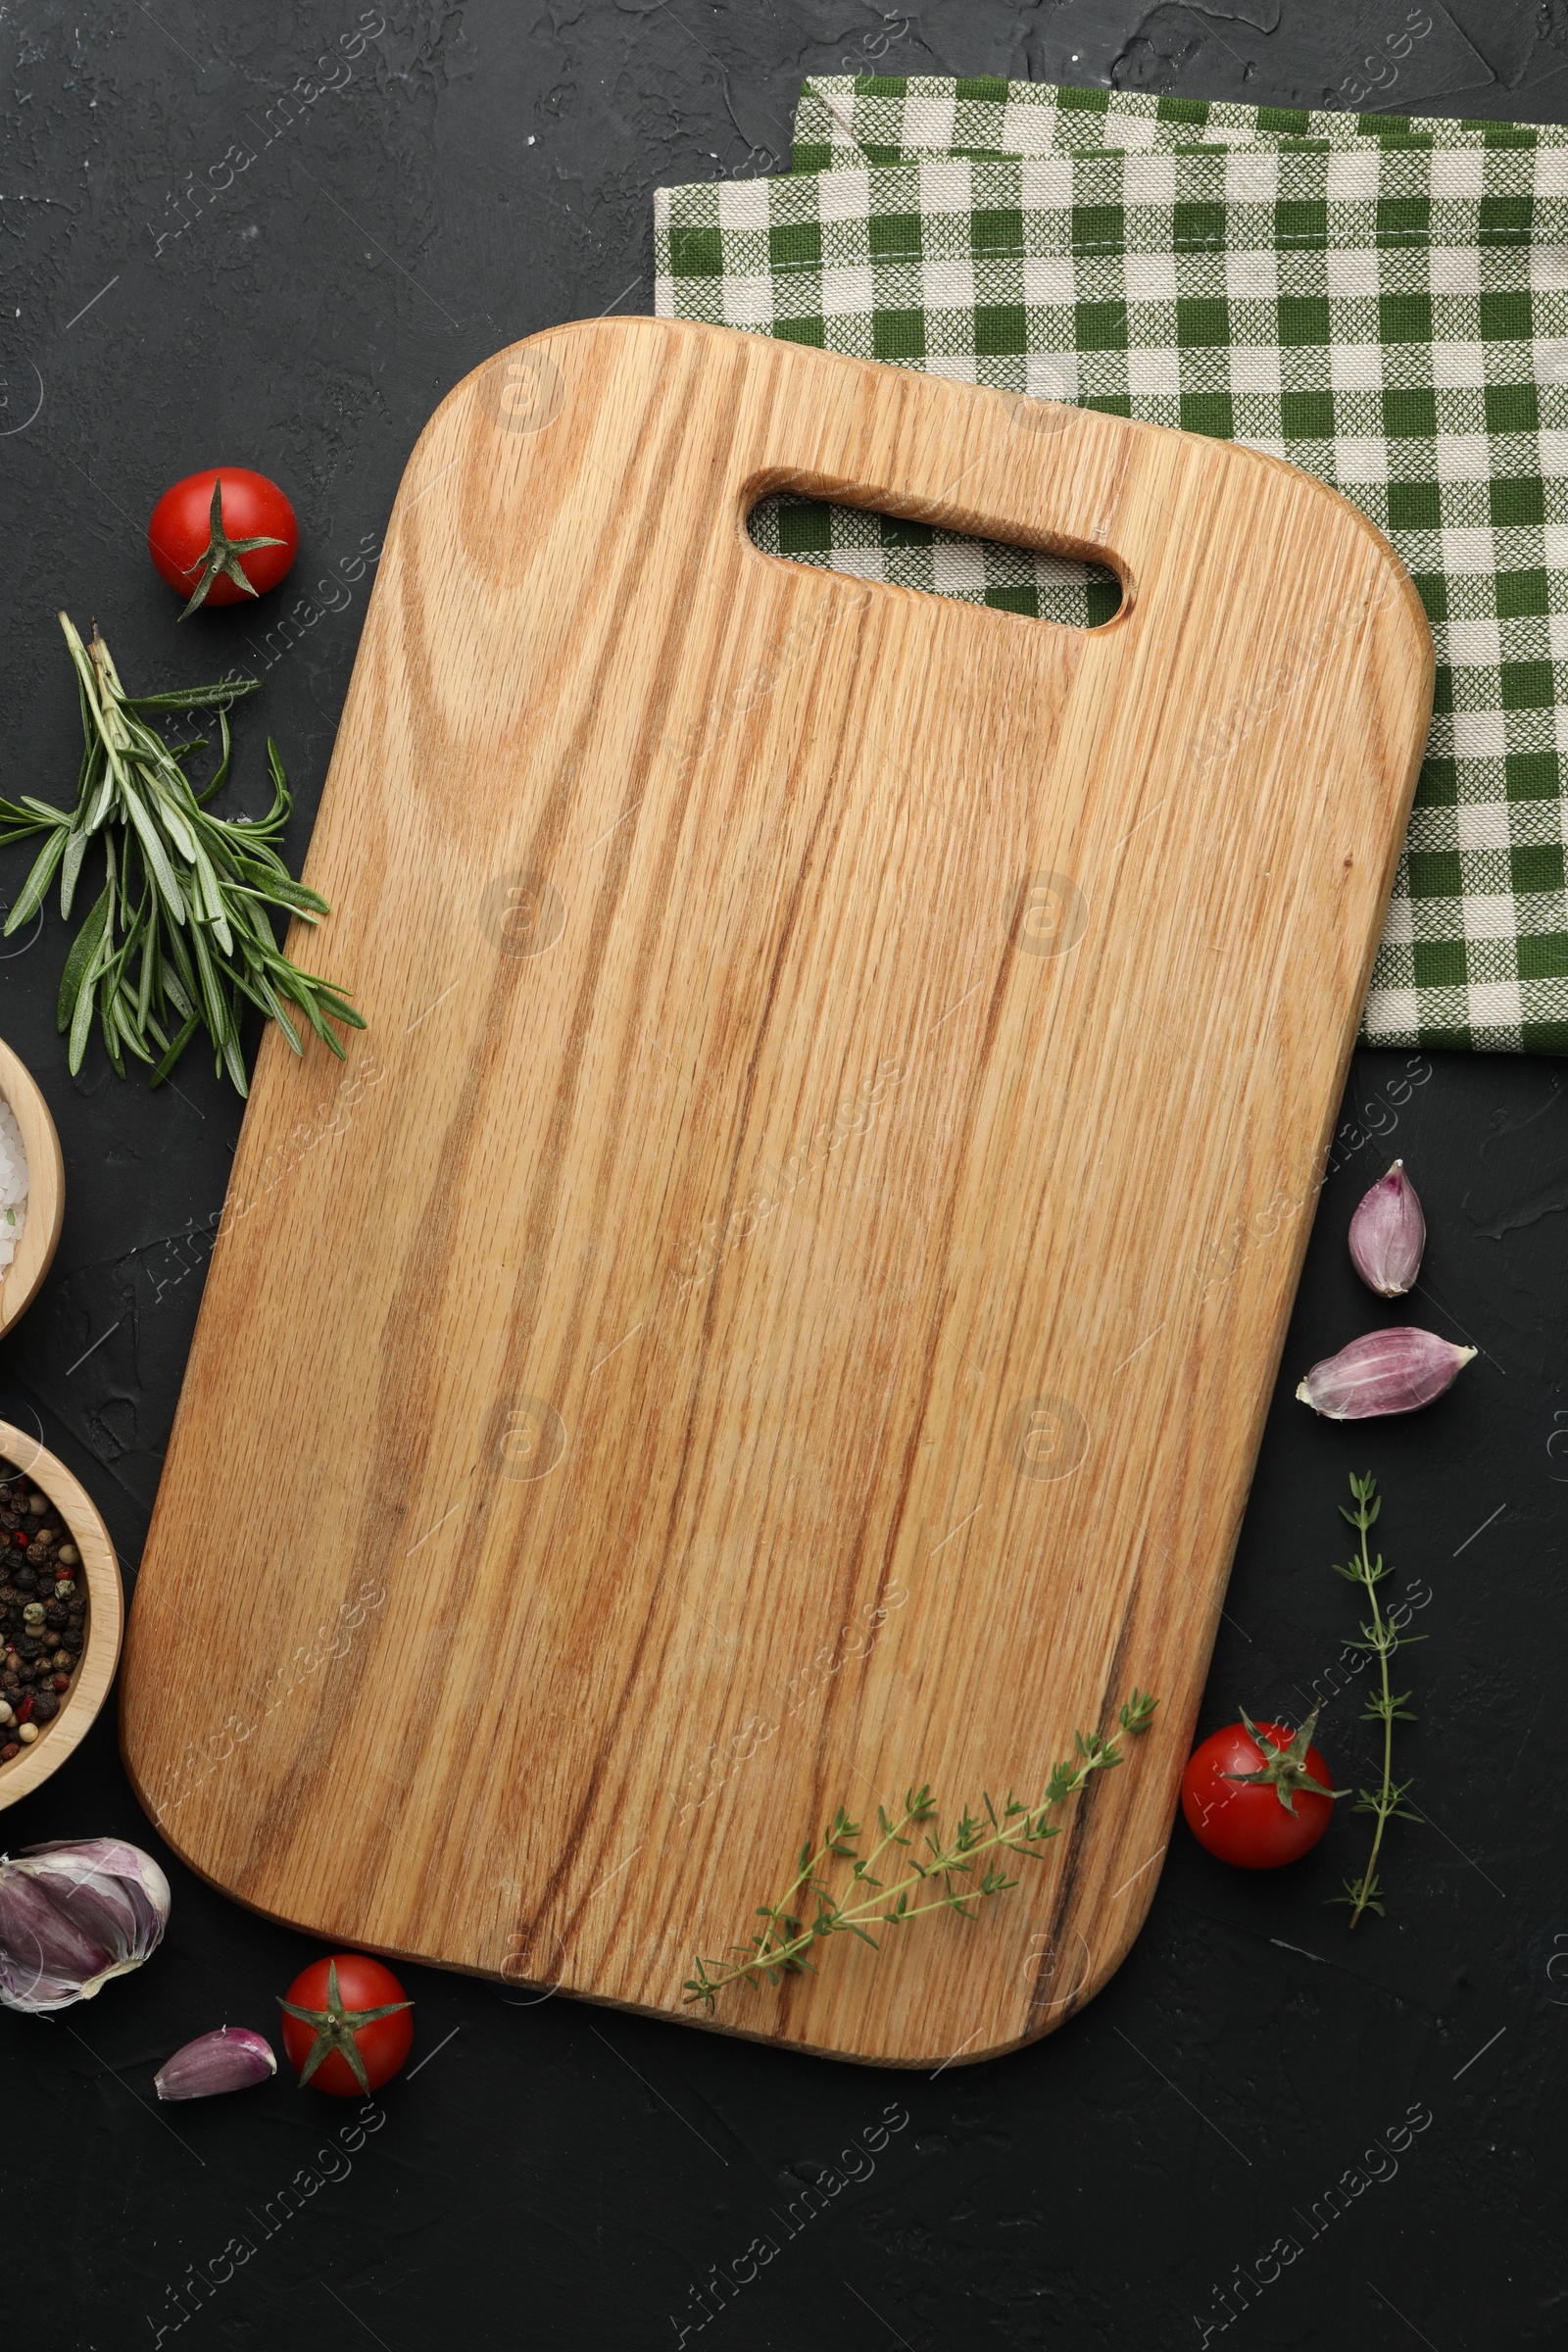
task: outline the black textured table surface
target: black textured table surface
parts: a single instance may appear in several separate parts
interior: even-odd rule
[[[1560,1525],[1568,1467],[1568,1091],[1555,1061],[1363,1053],[1355,1061],[1243,1538],[1200,1728],[1335,1694],[1321,1729],[1342,1782],[1369,1776],[1374,1744],[1342,1651],[1355,1598],[1332,1574],[1347,1472],[1374,1468],[1388,1496],[1381,1532],[1426,1638],[1405,1673],[1420,1720],[1400,1735],[1421,1819],[1391,1832],[1388,1915],[1349,1932],[1326,1900],[1361,1859],[1363,1827],[1343,1807],[1325,1843],[1294,1871],[1254,1879],[1209,1860],[1178,1826],[1145,1935],[1107,1989],[1060,2033],[1004,2062],[926,2077],[840,2066],[414,1969],[416,2063],[369,2115],[279,2081],[223,2102],[159,2109],[151,2078],[174,2045],[223,2020],[274,2029],[274,1998],[316,1947],[240,1911],[167,1858],[175,1897],[167,1944],[146,1969],[53,2022],[1,2014],[8,2340],[45,2345],[1052,2345],[1548,2346],[1568,2342],[1568,2269],[1560,2221],[1568,1920],[1554,1692],[1568,1668]],[[1209,8],[945,0],[887,17],[858,0],[474,0],[405,5],[25,0],[0,10],[7,150],[0,172],[0,478],[11,583],[0,790],[62,797],[74,773],[76,713],[54,610],[102,620],[125,674],[146,687],[259,669],[242,742],[276,735],[299,792],[290,859],[303,855],[399,469],[436,400],[467,369],[515,337],[580,314],[651,308],[651,192],[658,183],[777,168],[803,74],[862,70],[880,33],[888,72],[992,73],[1288,104],[1331,104],[1407,13],[1396,0],[1214,0]],[[133,1585],[240,1118],[196,1053],[171,1093],[113,1078],[95,1048],[74,1081],[53,1020],[64,936],[56,915],[0,946],[0,1030],[45,1088],[65,1148],[69,1213],[50,1282],[0,1352],[0,1414],[42,1435],[100,1502]],[[1431,1233],[1418,1318],[1483,1351],[1451,1396],[1426,1415],[1349,1431],[1313,1420],[1290,1396],[1300,1369],[1375,1319],[1345,1254],[1349,1209],[1396,1152],[1418,1176]],[[280,478],[302,516],[301,560],[278,596],[181,629],[144,552],[147,512],[171,479],[222,459]],[[1383,102],[1521,120],[1568,117],[1568,9],[1561,0],[1427,1],[1434,26]],[[162,1851],[119,1766],[112,1705],[71,1764],[3,1822],[6,1844],[115,1831]],[[0,892],[18,890],[25,853],[0,858]]]

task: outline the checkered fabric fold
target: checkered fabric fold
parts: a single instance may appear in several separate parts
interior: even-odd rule
[[[1247,148],[1304,140],[1341,148],[1414,138],[1445,146],[1568,146],[1568,127],[1324,110],[1266,108],[1120,91],[977,78],[817,76],[805,82],[795,117],[792,171],[812,172],[840,167],[895,164],[922,156],[971,155],[1023,158],[1096,148],[1160,152],[1195,144]]]
[[[1369,1043],[1568,1052],[1568,903],[1564,896],[1564,760],[1568,755],[1568,150],[1540,136],[1450,144],[1389,133],[1268,145],[1062,149],[1026,158],[912,154],[911,160],[662,191],[655,202],[659,315],[706,320],[1242,441],[1296,462],[1343,491],[1389,534],[1413,574],[1432,620],[1439,658],[1436,718],[1364,1019]],[[1116,589],[1079,566],[799,501],[760,515],[757,534],[779,553],[1083,625],[1107,617]],[[1067,93],[1016,86],[988,104],[1000,137],[1025,105],[1060,121]],[[928,125],[887,83],[848,85],[858,105],[901,106],[900,130]],[[1092,93],[1159,130],[1158,100]],[[949,120],[971,132],[952,84],[943,85]]]

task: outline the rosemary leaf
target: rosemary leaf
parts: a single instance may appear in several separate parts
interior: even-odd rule
[[[259,690],[260,680],[243,678],[220,681],[215,686],[173,690],[149,696],[123,698],[125,709],[139,717],[149,714],[172,713],[217,707],[222,714],[232,701]]]
[[[171,1043],[155,1070],[150,1084],[155,1088],[167,1078],[179,1059],[200,1025],[199,1016],[193,1012],[188,1018]]]
[[[219,764],[212,779],[205,788],[194,796],[198,807],[203,808],[219,793],[226,780],[230,761],[231,742],[225,707],[220,707],[219,712],[220,732],[221,753]]]
[[[68,1065],[73,1076],[79,1071],[84,1055],[95,1004],[94,982],[98,972],[98,949],[101,945],[101,938],[92,956],[74,1005],[68,1048]]]
[[[61,896],[60,908],[62,919],[69,919],[81,865],[88,844],[88,835],[83,825],[76,820],[66,842],[61,871]]]
[[[112,885],[107,885],[82,924],[69,954],[62,977],[58,1004],[58,1026],[63,1034],[71,1025],[77,1002],[96,955],[109,916],[112,898]]]
[[[57,825],[35,861],[5,926],[5,935],[9,936],[34,913],[40,905],[63,856],[67,837],[65,829]]]

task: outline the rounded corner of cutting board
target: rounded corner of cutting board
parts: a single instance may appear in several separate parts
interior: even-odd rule
[[[189,1835],[179,1818],[181,1803],[161,1812],[138,1768],[135,1732],[128,1722],[124,1698],[126,1676],[122,1670],[118,1717],[118,1742],[122,1766],[134,1795],[152,1829],[175,1859],[207,1886],[266,1922],[341,1948],[376,1948],[390,1959],[420,1965],[450,1966],[438,1956],[372,1946],[351,1927],[342,1930],[325,1915],[314,1915],[303,1902],[285,1906],[256,1898],[239,1882],[239,1872],[226,1867],[220,1857],[205,1851],[199,1831],[204,1816],[200,1804],[191,1807]],[[122,1656],[122,1668],[130,1665],[129,1643]],[[160,1750],[157,1760],[161,1765],[166,1759]]]
[[[116,1712],[117,1740],[122,1764],[133,1794],[151,1827],[179,1862],[227,1898],[245,1904],[246,1898],[199,1849],[199,1840],[187,1838],[175,1816],[181,1808],[176,1804],[172,1812],[161,1809],[141,1769],[141,1732],[132,1695],[139,1687],[134,1633],[134,1594],[128,1610],[122,1649]],[[167,1770],[167,1752],[160,1746],[155,1730],[149,1738],[151,1771]],[[203,1817],[198,1806],[190,1818],[198,1825]]]
[[[219,1893],[274,1924],[310,1933],[318,1932],[315,1922],[248,1895],[221,1854],[209,1850],[205,1834],[213,1816],[201,1799],[222,1768],[220,1761],[190,1770],[191,1755],[180,1758],[177,1745],[165,1736],[154,1696],[151,1668],[144,1672],[142,1650],[156,1640],[142,1625],[149,1583],[157,1584],[164,1562],[154,1560],[151,1579],[144,1571],[127,1602],[120,1656],[116,1708],[117,1740],[121,1761],[136,1801],[160,1838],[180,1863]],[[154,1790],[161,1779],[172,1801],[161,1804]],[[189,1771],[188,1786],[181,1794],[177,1782]]]
[[[1404,561],[1384,531],[1344,492],[1293,462],[1243,444],[1221,444],[1234,460],[1248,460],[1255,467],[1291,476],[1304,496],[1316,501],[1334,520],[1336,528],[1368,544],[1398,595],[1417,662],[1424,675],[1424,698],[1428,717],[1435,684],[1436,656],[1429,615]]]
[[[707,2016],[690,2007],[656,1999],[621,1998],[594,1989],[561,1986],[573,1997],[727,2038],[743,2039],[803,2056],[896,2072],[938,2074],[984,2065],[1012,2055],[1044,2041],[1080,2017],[1122,1968],[1145,1929],[1161,1877],[1175,1819],[1174,1812],[1165,1823],[1161,1843],[1152,1859],[1159,1867],[1139,1877],[1129,1898],[1119,1904],[1115,1929],[1101,1941],[1082,1936],[1090,1965],[1071,1992],[1047,2003],[1019,2027],[988,2021],[994,2038],[982,2040],[987,2025],[968,2034],[962,2031],[973,2011],[941,2020],[948,2030],[927,2045],[874,2005],[861,2013],[858,2027],[846,2028],[842,2015],[831,2020],[826,2034],[814,2029],[791,2006],[765,2024],[749,2024],[742,2011]],[[880,1988],[891,1995],[896,1985],[884,1976]],[[1184,1761],[1190,1738],[1176,1743]],[[884,1966],[899,1967],[896,1953]]]
[[[623,314],[612,317],[579,318],[549,326],[497,348],[456,381],[442,397],[419,431],[404,468],[405,481],[415,469],[416,458],[452,412],[478,397],[486,379],[498,364],[533,350],[548,354],[563,347],[618,346],[627,350],[652,337],[671,348],[708,342],[756,344],[766,341],[748,331],[719,327],[698,321],[667,319],[645,314]]]

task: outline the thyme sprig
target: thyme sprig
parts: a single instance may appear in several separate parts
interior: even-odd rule
[[[845,1933],[880,1949],[871,1928],[897,1928],[943,1909],[974,1924],[977,1901],[1008,1891],[1020,1882],[1006,1875],[1004,1855],[1042,1859],[1044,1845],[1061,1830],[1051,1816],[1100,1773],[1125,1761],[1115,1739],[1075,1732],[1075,1758],[1054,1764],[1043,1796],[1031,1806],[1008,1794],[1000,1810],[987,1793],[980,1816],[964,1810],[951,1838],[944,1839],[934,1826],[938,1808],[928,1786],[910,1789],[896,1820],[877,1806],[877,1842],[860,1854],[861,1826],[839,1807],[819,1845],[803,1844],[795,1876],[777,1902],[756,1906],[761,1929],[718,1958],[696,1957],[696,1975],[683,1983],[684,1999],[712,2011],[718,1994],[734,1984],[778,1984],[785,1975],[816,1972],[809,1954],[819,1942]],[[1136,1688],[1117,1717],[1122,1732],[1135,1737],[1147,1731],[1159,1701]],[[848,1879],[836,1893],[824,1874],[834,1863],[850,1865]],[[924,1861],[915,1854],[910,1833],[926,1826]],[[888,1885],[874,1874],[876,1866],[908,1873]],[[804,1898],[815,1898],[815,1914],[808,1919]],[[893,1848],[908,1854],[901,1864]]]
[[[272,739],[267,747],[273,800],[265,815],[251,819],[217,817],[208,806],[227,778],[230,757],[227,706],[259,683],[246,679],[142,697],[127,696],[97,626],[87,646],[63,612],[58,614],[75,669],[84,739],[74,808],[67,810],[32,797],[0,801],[0,846],[41,833],[46,838],[4,928],[8,937],[37,911],[58,870],[62,918],[69,919],[87,852],[101,839],[105,859],[105,886],[77,931],[64,969],[56,1013],[73,1074],[80,1068],[96,1013],[109,1060],[122,1078],[127,1054],[152,1067],[154,1086],[167,1077],[203,1025],[214,1043],[217,1064],[243,1097],[248,1091],[238,1024],[247,1002],[277,1021],[297,1054],[303,1050],[290,1004],[340,1059],[345,1051],[330,1023],[361,1030],[367,1025],[336,986],[295,964],[276,945],[270,909],[278,906],[312,924],[330,910],[324,898],[292,879],[274,848],[292,808],[287,780]],[[179,763],[207,738],[171,747],[148,721],[172,713],[216,708],[220,737],[220,760],[210,782],[198,792]]]
[[[1375,1815],[1376,1825],[1366,1870],[1359,1878],[1345,1880],[1346,1893],[1330,1899],[1350,1906],[1352,1930],[1366,1909],[1386,1914],[1377,1867],[1387,1823],[1394,1818],[1419,1821],[1422,1817],[1401,1803],[1413,1782],[1393,1780],[1393,1728],[1396,1720],[1418,1720],[1405,1704],[1411,1692],[1392,1692],[1388,1660],[1401,1642],[1424,1640],[1425,1636],[1403,1636],[1380,1605],[1376,1587],[1393,1572],[1379,1552],[1373,1561],[1367,1538],[1382,1509],[1372,1475],[1348,1479],[1356,1507],[1340,1506],[1344,1518],[1360,1533],[1360,1551],[1348,1565],[1333,1563],[1336,1574],[1365,1590],[1371,1606],[1371,1620],[1361,1626],[1361,1638],[1346,1644],[1378,1657],[1381,1687],[1372,1693],[1361,1719],[1383,1725],[1383,1761],[1381,1785],[1377,1790],[1360,1789],[1353,1811]]]

